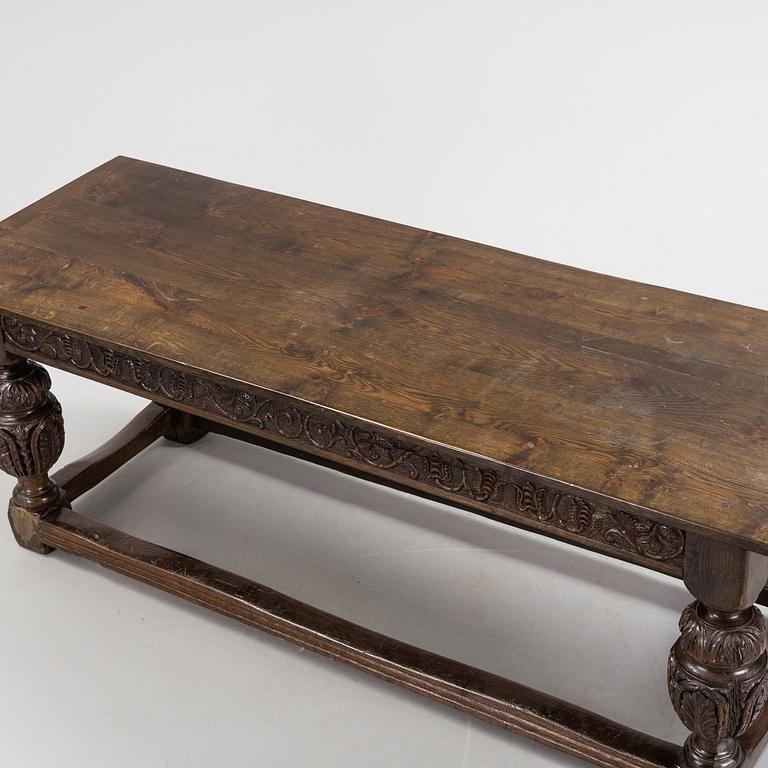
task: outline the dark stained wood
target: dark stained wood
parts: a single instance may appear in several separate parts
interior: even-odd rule
[[[185,433],[198,436],[221,425],[192,417],[183,419],[171,409],[153,402],[103,447],[55,473],[65,493],[61,508],[51,506],[24,517],[20,522],[23,545],[45,553],[57,548],[92,559],[106,567],[346,663],[485,720],[601,766],[674,766],[683,754],[679,748],[627,728],[581,708],[501,678],[379,635],[300,603],[267,588],[194,559],[135,538],[72,512],[66,502],[94,486],[163,434],[180,426]],[[759,691],[766,677],[765,628],[756,608],[740,609],[753,601],[766,577],[765,557],[740,550],[729,550],[720,542],[690,536],[686,553],[686,582],[695,594],[706,597],[712,606],[734,606],[734,610],[714,609],[698,601],[688,608],[681,619],[682,636],[670,654],[670,694],[684,722],[695,732],[684,752],[689,768],[734,768],[753,764],[766,739],[768,720]],[[24,381],[37,370],[12,359],[6,361],[18,375],[15,380]],[[712,713],[706,707],[722,693],[724,703]],[[226,428],[220,432],[252,441],[252,437]],[[707,731],[717,727],[726,733],[715,740]]]
[[[684,539],[681,533],[619,511],[601,509],[570,495],[571,489],[563,489],[560,498],[563,517],[540,519],[542,508],[550,509],[555,494],[541,494],[542,487],[524,481],[514,488],[522,503],[513,510],[458,494],[438,485],[428,486],[424,483],[384,471],[369,463],[365,464],[347,455],[330,455],[325,451],[313,450],[313,446],[273,437],[267,438],[258,430],[250,431],[242,426],[193,417],[206,431],[273,450],[363,479],[479,514],[490,519],[554,538],[659,572],[682,579],[682,570]],[[575,520],[572,516],[574,509],[581,513],[581,520]]]
[[[24,323],[7,317],[0,320],[9,348],[77,373],[223,423],[239,432],[256,433],[276,443],[323,457],[326,461],[349,467],[362,474],[383,477],[387,483],[415,490],[422,495],[436,495],[464,508],[586,547],[669,573],[679,573],[682,566],[683,532],[651,514],[614,500],[607,504],[598,494],[430,442],[315,405],[243,385],[230,385],[187,367],[160,363],[147,356],[116,350],[37,324]]]
[[[398,488],[401,484],[388,482],[386,478],[359,471],[354,465],[344,466],[329,460],[322,454],[313,454],[289,445],[276,444],[259,436],[227,425],[205,419],[196,419],[196,423],[207,432],[222,435],[244,442],[279,451],[288,455],[342,471],[367,480]],[[558,538],[621,560],[626,560],[649,569],[682,579],[683,575],[683,558],[660,560],[647,557],[634,557],[625,550],[617,547],[598,547],[597,542],[563,536]],[[412,488],[408,490],[418,495],[465,509],[469,506],[461,503],[454,496],[431,494],[424,492],[417,488]],[[500,522],[513,523],[518,527],[536,531],[535,527],[527,525],[486,512],[485,516]],[[757,599],[757,603],[768,607],[768,589],[763,588]],[[550,537],[556,537],[550,528],[547,532]],[[481,507],[471,511],[483,511]]]
[[[201,425],[201,420],[191,414],[173,409],[169,409],[170,415],[170,423],[164,435],[168,439],[183,445],[188,445],[197,441],[206,435],[208,430]]]
[[[632,730],[583,709],[505,679],[387,637],[321,611],[265,587],[182,554],[142,541],[70,510],[62,510],[41,520],[39,533],[50,546],[88,558],[105,567],[329,657],[494,724],[522,734],[534,740],[605,767],[673,768],[680,754],[679,747]]]
[[[0,224],[0,468],[19,479],[8,512],[18,543],[40,553],[60,548],[601,766],[739,768],[753,763],[768,733],[768,660],[766,627],[754,600],[764,599],[768,567],[768,313],[568,268],[485,246],[124,158],[116,158]],[[683,578],[697,600],[684,611],[667,670],[675,710],[692,733],[682,750],[531,689],[374,633],[220,569],[140,540],[72,512],[68,505],[161,436],[188,445],[210,431],[272,447]],[[48,363],[154,400],[125,430],[92,454],[48,477],[64,443],[63,420],[46,371],[33,360]]]
[[[166,433],[171,428],[172,414],[170,409],[155,403],[147,406],[124,428],[100,447],[86,456],[58,470],[51,479],[61,488],[70,503],[105,479],[148,446]]]
[[[50,391],[51,382],[48,373],[42,366],[4,351],[0,355],[0,469],[15,477],[18,481],[9,504],[8,515],[11,528],[19,545],[41,554],[47,554],[51,551],[38,535],[37,526],[40,517],[64,503],[60,489],[49,477],[48,472],[61,454],[64,444],[64,427],[60,404]]]
[[[684,581],[689,591],[712,609],[722,611],[739,611],[747,608],[755,602],[768,581],[768,557],[733,547],[718,541],[690,534],[687,541],[684,564]]]
[[[177,430],[181,427],[182,444],[190,444],[209,432],[280,452],[371,481],[398,488],[400,484],[388,482],[386,477],[358,471],[354,465],[343,465],[329,460],[322,454],[313,454],[286,444],[277,443],[227,425],[181,413],[153,402],[146,407],[120,432],[93,452],[57,470],[51,479],[62,488],[67,499],[71,502],[106,478],[162,435],[173,439],[179,436]],[[650,558],[631,558],[620,548],[600,548],[576,541],[581,545],[619,559],[628,560],[644,567],[683,579],[682,560],[661,561]],[[411,493],[467,509],[453,497],[421,492],[410,488]],[[697,556],[723,547],[718,541],[709,541],[707,547],[699,547]],[[768,605],[768,589],[762,589],[757,599],[758,604]],[[737,583],[732,573],[722,575],[730,589]],[[689,568],[688,579],[692,582],[702,570]],[[735,550],[742,557],[749,560],[751,553]],[[488,514],[491,519],[509,523],[511,521]],[[691,592],[698,593],[695,584],[690,585]],[[709,567],[713,573],[715,566],[713,562]],[[536,528],[519,525],[532,531]]]
[[[64,191],[12,217],[0,227],[0,309],[5,315],[43,324],[115,350],[133,351],[172,366],[176,362],[223,380],[362,418],[404,436],[409,435],[542,478],[555,480],[682,529],[707,533],[757,551],[768,552],[768,473],[765,469],[768,434],[768,313],[700,297],[585,272],[489,247],[124,158],[116,158]]]
[[[692,732],[683,749],[683,764],[688,768],[739,768],[749,762],[745,749],[760,750],[766,733],[751,731],[753,724],[763,729],[767,726],[763,716],[768,695],[768,636],[763,615],[753,604],[765,584],[768,573],[768,557],[739,549],[692,534],[687,539],[684,567],[684,582],[697,600],[686,608],[680,620],[681,635],[670,652],[668,671],[669,692],[675,709],[683,722]]]
[[[759,757],[765,748],[768,738],[768,709],[764,708],[761,715],[739,739],[743,751],[745,755],[744,767],[748,768],[756,765]]]

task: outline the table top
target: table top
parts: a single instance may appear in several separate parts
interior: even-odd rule
[[[0,224],[0,312],[120,348],[150,354],[154,359],[187,366],[379,424],[399,434],[439,444],[646,510],[654,517],[742,542],[768,553],[768,312],[580,270],[471,242],[119,156]]]

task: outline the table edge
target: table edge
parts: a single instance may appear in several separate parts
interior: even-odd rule
[[[695,523],[657,509],[645,507],[503,462],[260,386],[199,369],[186,364],[0,309],[0,330],[8,351],[234,427],[326,458],[330,463],[350,466],[371,474],[384,475],[395,484],[414,487],[431,495],[572,543],[646,565],[674,575],[681,567],[685,530],[699,533],[768,555],[768,544]]]

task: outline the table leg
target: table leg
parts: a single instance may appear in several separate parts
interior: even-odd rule
[[[684,745],[683,764],[688,768],[735,768],[746,765],[749,758],[737,740],[760,715],[764,707],[768,690],[768,656],[766,652],[766,630],[762,613],[753,605],[768,577],[768,558],[690,532],[686,539],[684,581],[696,600],[685,609],[680,620],[681,635],[670,651],[668,670],[669,692],[677,714],[692,733]]]
[[[187,445],[195,442],[205,436],[209,431],[200,424],[200,420],[196,417],[188,413],[170,409],[170,415],[171,423],[169,428],[164,435],[165,438],[183,445]]]
[[[0,468],[18,479],[9,506],[9,520],[17,542],[22,546],[43,554],[50,552],[51,548],[42,542],[38,534],[39,518],[62,505],[62,495],[57,485],[50,479],[48,472],[60,455],[64,444],[64,431],[61,408],[57,400],[50,392],[51,381],[47,371],[38,364],[4,352],[0,345]]]

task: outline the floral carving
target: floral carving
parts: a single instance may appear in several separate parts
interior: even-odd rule
[[[64,430],[60,404],[49,391],[51,383],[48,373],[38,364],[19,359],[0,369],[0,469],[16,477],[31,477],[45,474],[60,456],[64,442]]]
[[[434,451],[426,456],[426,476],[436,485],[443,490],[453,493],[466,495],[476,501],[489,502],[493,500],[500,501],[503,496],[504,484],[498,477],[497,473],[492,470],[471,466],[458,459],[449,460]]]
[[[28,410],[41,406],[46,402],[51,384],[50,378],[46,370],[40,365],[27,365],[24,360],[20,359],[16,363],[6,367],[0,377],[0,412],[6,412]]]
[[[751,609],[747,620],[736,628],[728,631],[718,631],[701,616],[701,607],[699,603],[692,603],[684,610],[679,623],[681,635],[678,641],[678,649],[698,659],[705,659],[710,663],[720,666],[737,667],[754,660],[766,650],[766,633],[763,616],[757,608]]]
[[[0,425],[0,469],[16,477],[28,477],[46,474],[60,456],[64,442],[64,432],[61,408],[58,402],[51,396],[50,408],[46,414],[40,416],[33,421],[26,421],[16,425]]]
[[[685,750],[703,749],[720,757],[724,764],[739,751],[734,738],[744,733],[763,711],[768,693],[768,657],[766,653],[766,630],[762,615],[756,607],[749,608],[734,620],[730,617],[720,619],[707,613],[706,608],[699,602],[694,602],[684,610],[680,620],[681,635],[669,654],[668,685],[673,705],[683,723],[693,734]]]
[[[342,457],[353,462],[417,482],[420,486],[488,506],[493,513],[518,520],[526,519],[584,541],[628,553],[643,559],[680,565],[685,541],[681,531],[616,509],[607,508],[576,495],[531,482],[511,468],[501,471],[476,461],[470,462],[451,453],[389,435],[384,429],[363,427],[328,415],[324,409],[295,404],[279,395],[263,396],[189,372],[180,371],[136,355],[108,349],[61,332],[6,317],[1,324],[9,343],[18,350],[96,375],[106,381],[112,380],[137,392],[159,397],[233,422],[280,436],[284,440]]]
[[[516,511],[525,516],[543,523],[549,523],[577,535],[599,540],[619,549],[653,560],[670,562],[679,559],[684,549],[684,537],[680,530],[617,510],[594,504],[580,497],[537,485],[528,480],[521,483],[511,482],[513,492],[511,497]]]

